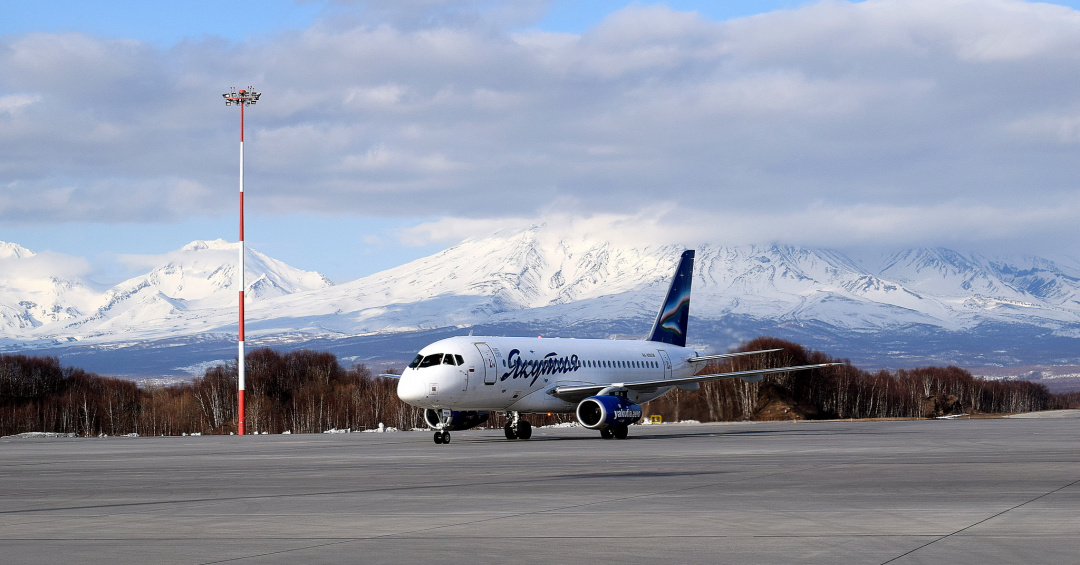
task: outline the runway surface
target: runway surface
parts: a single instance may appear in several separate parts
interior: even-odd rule
[[[9,563],[441,563],[971,563],[1074,563],[1080,553],[1080,418],[1066,418],[709,424],[633,426],[628,440],[604,440],[586,429],[537,429],[531,441],[506,441],[499,430],[455,431],[450,445],[435,445],[427,432],[224,437],[0,439],[0,562]]]

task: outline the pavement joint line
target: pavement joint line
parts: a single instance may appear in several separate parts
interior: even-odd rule
[[[870,539],[897,539],[934,537],[928,534],[778,534],[774,535],[760,534],[674,534],[672,535],[548,535],[524,536],[455,536],[451,539],[492,540],[536,540],[551,539],[598,540],[637,539],[837,539],[863,538]],[[188,541],[188,538],[153,537],[149,538],[111,537],[81,538],[48,536],[50,537],[18,537],[0,538],[6,541],[27,541],[112,542],[135,541],[159,542],[166,541]],[[394,533],[380,536],[358,537],[305,536],[286,538],[293,541],[331,540],[336,543],[342,543],[375,540]],[[241,541],[252,540],[281,541],[285,538],[273,536],[241,536],[243,537],[212,538],[216,541]],[[406,540],[450,539],[452,538],[427,538],[420,536],[398,535],[394,537]],[[304,548],[277,551],[282,554]],[[1011,537],[1024,538],[1031,536],[1017,535]],[[251,557],[238,557],[231,560],[247,559]],[[1004,537],[994,534],[995,538]],[[219,563],[223,561],[208,562]]]
[[[698,539],[727,538],[731,539],[746,538],[751,539],[808,539],[873,538],[890,539],[942,537],[936,534],[902,533],[898,534],[874,533],[826,533],[780,534],[740,533],[726,534],[684,533],[685,534],[601,535],[577,534],[543,535],[455,535],[454,538],[465,538],[478,540],[487,539],[497,540],[508,539],[526,540],[535,539],[671,539],[675,538]],[[404,534],[387,533],[378,535],[360,537],[327,535],[319,536],[296,536],[285,538],[275,535],[214,536],[213,541],[248,540],[280,541],[284,539],[294,540],[365,541],[391,536],[403,539],[432,539]],[[152,536],[102,537],[62,537],[50,535],[46,536],[0,537],[4,541],[66,541],[77,542],[81,541],[102,542],[129,541],[189,541],[187,537]],[[992,534],[972,534],[978,536],[995,538],[1024,538],[1039,537],[1039,534],[1023,533],[1012,534],[994,533]],[[1043,534],[1051,538],[1054,534]],[[440,528],[451,527],[445,525]]]
[[[190,498],[171,500],[164,500],[141,502],[127,502],[111,504],[100,504],[77,506],[12,510],[0,510],[0,515],[10,515],[27,514],[43,512],[57,512],[79,510],[106,509],[129,507],[141,507],[161,505],[199,503],[204,502],[229,502],[264,499],[293,498],[320,496],[333,496],[350,494],[388,492],[403,490],[437,489],[465,487],[492,484],[488,482],[459,482],[461,483],[434,485],[413,486],[323,491],[301,493],[202,498]],[[530,481],[523,479],[501,481],[497,484],[510,484]]]
[[[918,551],[936,543],[982,524],[1000,516],[1050,495],[1066,489],[1080,482],[1080,478],[1068,484],[1043,494],[1017,505],[997,513],[984,519],[933,540],[925,544],[893,558],[883,562],[881,565],[885,565],[895,561]]]

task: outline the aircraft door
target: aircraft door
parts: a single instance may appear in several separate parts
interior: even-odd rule
[[[665,350],[657,350],[661,358],[661,362],[664,370],[664,379],[668,379],[672,377],[672,368],[670,360],[668,355]]]
[[[490,347],[485,343],[476,343],[474,344],[482,356],[483,360],[484,384],[489,385],[495,384],[497,380],[497,366],[495,356]]]

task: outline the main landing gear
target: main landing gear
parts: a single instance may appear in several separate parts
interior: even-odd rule
[[[436,431],[434,434],[434,443],[439,444],[450,443],[451,439],[450,433],[447,431]]]
[[[531,438],[532,432],[532,427],[529,422],[521,419],[519,412],[511,412],[507,414],[508,421],[504,427],[504,432],[506,439],[510,440],[517,439],[521,439],[526,440]]]
[[[616,426],[605,428],[601,430],[601,437],[604,439],[626,439],[628,435],[628,427],[624,425]]]

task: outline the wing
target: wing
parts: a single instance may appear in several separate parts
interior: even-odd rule
[[[396,379],[400,379],[401,375],[393,374],[378,374],[377,377]]]
[[[742,371],[686,377],[682,378],[596,385],[559,386],[554,389],[551,394],[561,399],[572,402],[576,402],[588,397],[596,395],[609,388],[620,389],[627,389],[646,393],[655,391],[662,387],[674,386],[718,380],[753,377],[795,371],[814,369],[840,365],[842,363],[825,363],[818,364]]]

